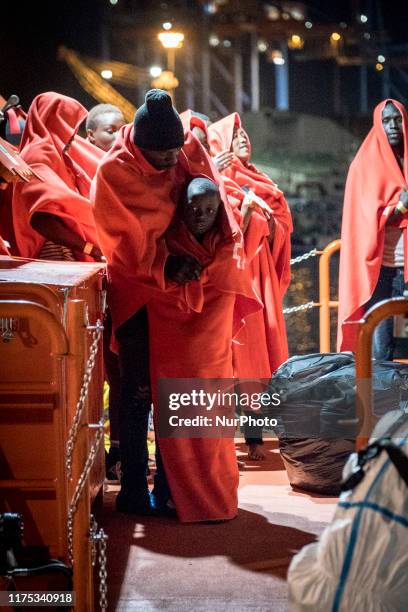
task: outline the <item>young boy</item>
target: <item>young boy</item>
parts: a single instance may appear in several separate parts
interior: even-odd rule
[[[236,245],[233,239],[233,222],[221,199],[218,186],[207,178],[195,178],[189,183],[174,220],[166,234],[166,241],[169,252],[167,267],[175,265],[178,257],[187,256],[199,263],[199,271],[197,280],[185,281],[182,269],[172,285],[149,301],[147,306],[149,319],[150,341],[150,367],[156,423],[161,409],[157,404],[157,381],[162,378],[176,380],[182,378],[217,379],[232,378],[232,338],[244,318],[261,308],[248,277],[237,260]],[[182,522],[212,521],[233,519],[237,512],[238,473],[234,440],[230,438],[162,438],[159,433],[157,440],[172,499]],[[155,488],[154,494],[160,497],[163,493]]]
[[[100,104],[93,107],[89,112],[86,122],[87,139],[93,144],[104,151],[109,151],[114,144],[119,130],[126,122],[122,112],[119,108],[111,104]]]

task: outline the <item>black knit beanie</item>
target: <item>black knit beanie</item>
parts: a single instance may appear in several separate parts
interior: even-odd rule
[[[160,151],[178,148],[183,146],[184,142],[184,132],[182,123],[178,113],[173,107],[170,95],[165,91],[158,89],[153,89],[148,91],[145,97],[145,103],[137,110],[134,120],[134,143],[140,148],[150,150]]]

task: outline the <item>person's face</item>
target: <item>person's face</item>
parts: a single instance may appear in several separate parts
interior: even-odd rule
[[[87,133],[89,141],[96,146],[104,151],[108,151],[114,144],[119,130],[125,123],[124,117],[122,115],[115,112],[106,112],[96,117],[97,125],[95,130],[88,129]]]
[[[243,162],[247,162],[250,157],[250,149],[248,136],[245,132],[242,127],[235,127],[233,135],[232,145],[231,149],[235,156]]]
[[[192,132],[197,138],[203,146],[209,153],[210,150],[209,144],[208,142],[206,133],[200,127],[196,126],[194,126],[191,130]]]
[[[218,193],[209,193],[207,194],[197,194],[189,197],[184,207],[183,213],[184,223],[192,234],[197,237],[201,237],[212,228],[216,220],[221,201]]]
[[[176,148],[162,151],[158,151],[143,149],[141,149],[143,155],[148,162],[156,169],[160,170],[172,167],[176,165],[178,161],[178,157],[182,147]]]
[[[393,148],[401,144],[403,139],[403,123],[402,116],[398,109],[392,104],[387,104],[382,112],[382,124],[389,143]]]

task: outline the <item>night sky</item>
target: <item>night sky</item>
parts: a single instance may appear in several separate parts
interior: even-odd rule
[[[88,108],[95,104],[94,100],[84,92],[66,65],[56,59],[58,45],[62,44],[92,56],[99,57],[101,52],[101,33],[102,11],[116,10],[106,0],[39,1],[19,4],[2,2],[1,26],[1,59],[0,92],[4,97],[16,92],[21,97],[23,107],[27,108],[35,95],[43,91],[54,90],[70,95],[78,99]],[[398,0],[388,0],[377,3],[384,6],[382,11],[385,27],[390,31],[392,43],[408,43],[408,10],[403,15],[398,7]],[[351,3],[346,1],[329,3],[325,2],[309,2],[316,20],[320,14],[322,19],[330,17],[338,21],[346,18]],[[140,2],[135,3],[135,16],[141,21],[151,18],[152,11],[160,7],[160,2]],[[363,11],[368,2],[360,2]],[[371,4],[375,6],[376,2],[371,0]]]

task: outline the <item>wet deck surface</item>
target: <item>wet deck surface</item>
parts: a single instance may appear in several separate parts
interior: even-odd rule
[[[109,485],[105,494],[104,507],[98,514],[98,522],[109,533],[108,552],[109,610],[131,611],[137,610],[149,612],[158,610],[185,611],[216,611],[233,610],[237,612],[248,610],[280,612],[288,609],[287,602],[286,572],[291,558],[303,546],[314,541],[332,517],[337,499],[295,492],[290,487],[275,442],[266,442],[267,458],[261,462],[249,462],[240,470],[239,513],[237,518],[227,523],[215,525],[181,525],[174,519],[133,517],[116,513],[113,503],[119,486]],[[238,455],[247,448],[243,444],[237,444]]]

